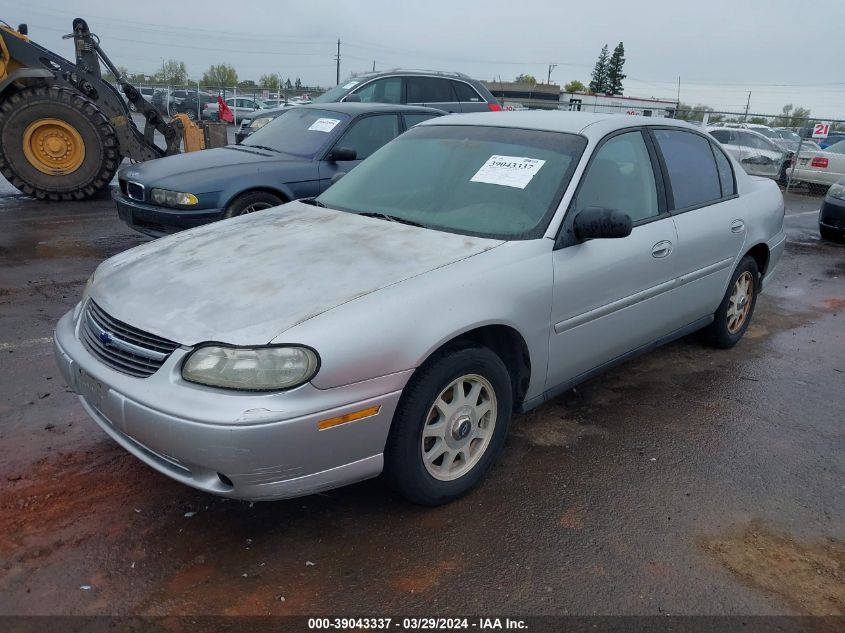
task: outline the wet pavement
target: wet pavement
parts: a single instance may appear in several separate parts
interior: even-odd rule
[[[845,614],[845,267],[845,245],[820,242],[816,228],[819,198],[799,193],[787,197],[788,246],[782,263],[759,301],[745,340],[729,352],[705,348],[691,336],[626,364],[515,420],[503,455],[479,489],[446,508],[415,508],[388,492],[379,479],[299,500],[252,504],[213,497],[175,483],[127,454],[90,422],[53,363],[49,337],[57,319],[78,300],[87,277],[102,259],[146,241],[120,223],[108,198],[85,203],[38,203],[2,190],[0,204],[0,614],[489,614]]]

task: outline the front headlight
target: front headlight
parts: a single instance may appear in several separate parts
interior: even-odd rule
[[[252,121],[249,127],[254,130],[258,129],[264,126],[274,119],[274,117],[259,117]]]
[[[185,380],[214,387],[254,391],[266,391],[287,389],[301,385],[308,381],[316,374],[319,367],[319,361],[315,352],[307,347],[287,346],[252,348],[238,348],[209,345],[199,348],[189,355],[183,364],[182,375]]]
[[[845,185],[841,184],[835,184],[830,187],[828,191],[828,195],[834,198],[845,200]]]
[[[188,206],[195,205],[199,202],[197,198],[194,194],[188,193],[171,191],[162,189],[152,189],[151,194],[152,201],[157,204],[174,207],[177,206]]]

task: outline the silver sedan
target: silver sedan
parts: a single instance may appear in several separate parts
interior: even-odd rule
[[[711,137],[682,122],[603,114],[528,112],[447,116],[421,124],[387,145],[318,197],[206,226],[137,247],[102,263],[92,277],[79,304],[58,323],[54,348],[60,367],[88,413],[105,433],[151,467],[187,485],[231,498],[274,499],[304,495],[384,474],[388,482],[413,502],[432,505],[451,501],[478,483],[501,450],[512,415],[533,408],[599,372],[661,344],[700,329],[714,347],[733,347],[748,327],[759,291],[784,251],[783,200],[773,181],[749,178]]]

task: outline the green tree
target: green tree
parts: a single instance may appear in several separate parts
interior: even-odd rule
[[[273,74],[263,74],[259,77],[258,84],[259,86],[266,89],[277,88],[279,83],[279,79],[277,75]]]
[[[254,80],[249,79],[241,81],[238,85],[238,88],[242,90],[254,90],[260,87],[258,85]]]
[[[605,94],[608,90],[608,77],[609,55],[608,46],[606,43],[601,50],[600,54],[592,72],[589,87],[590,92],[596,94]]]
[[[757,116],[758,117],[752,117],[748,119],[748,123],[753,124],[768,125],[770,121],[766,118]]]
[[[564,92],[573,93],[582,92],[586,92],[586,87],[580,80],[574,80],[564,85]]]
[[[608,63],[607,70],[607,84],[606,89],[609,94],[615,95],[619,95],[623,94],[623,81],[627,76],[622,72],[625,62],[625,54],[623,42],[619,42],[612,54]]]
[[[230,87],[237,85],[238,81],[237,73],[233,66],[225,63],[217,65],[213,65],[203,74],[202,83],[209,86]]]
[[[783,106],[781,114],[773,119],[771,123],[772,127],[798,127],[807,125],[811,114],[809,109],[798,107],[793,107],[792,103]]]
[[[708,112],[713,113],[713,108],[703,104],[694,105],[682,103],[679,103],[674,118],[686,121],[695,121],[699,122],[703,120],[704,114]],[[715,119],[711,116],[710,121],[715,121]]]
[[[287,78],[285,82],[285,89],[287,90],[291,90],[293,87],[290,78]]]
[[[298,76],[295,80],[295,84],[294,85],[296,90],[300,90],[302,86],[302,83],[300,78]]]
[[[537,82],[535,77],[533,75],[524,73],[519,75],[515,79],[515,83],[523,83],[531,85],[536,85]]]
[[[172,85],[184,85],[187,81],[187,71],[185,63],[174,59],[163,60],[161,65],[155,75],[156,81]]]

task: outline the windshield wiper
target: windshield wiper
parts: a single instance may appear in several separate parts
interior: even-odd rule
[[[250,145],[244,145],[244,147],[250,147],[260,149],[268,150],[277,153],[281,153],[281,151],[277,149],[268,146],[252,144],[248,144]]]
[[[424,228],[424,226],[420,223],[395,216],[379,212],[362,212],[357,214],[362,216],[382,219],[417,227]]]
[[[328,206],[323,203],[315,198],[305,198],[298,200],[301,202],[306,204],[323,208],[328,208]]]

